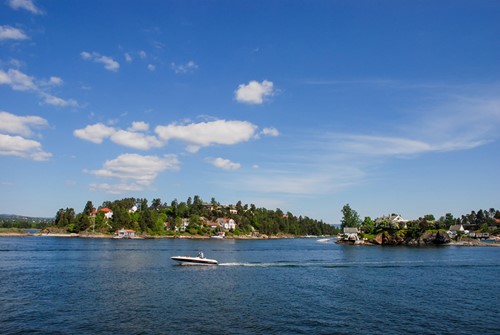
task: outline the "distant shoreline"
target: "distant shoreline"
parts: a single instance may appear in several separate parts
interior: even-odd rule
[[[49,234],[22,232],[17,232],[14,231],[10,232],[0,232],[0,237],[47,237],[70,238],[80,238],[103,239],[115,239],[114,235],[100,234],[86,234],[64,233],[49,233]],[[305,238],[334,238],[334,236],[295,236],[289,235],[267,236],[268,235],[254,236],[243,235],[241,236],[227,236],[223,239],[230,240],[269,240],[282,239]],[[444,246],[482,247],[500,247],[500,242],[496,241],[489,243],[478,241],[454,241],[441,245]],[[120,239],[133,240],[158,239],[192,239],[194,240],[211,239],[211,236],[185,236],[187,235],[173,236],[141,236],[130,238],[122,238]],[[364,246],[374,246],[374,244],[364,244]],[[345,243],[338,243],[342,245],[349,245]]]
[[[85,238],[108,239],[129,239],[133,240],[154,239],[211,239],[211,236],[202,236],[196,235],[192,236],[182,235],[174,236],[170,235],[166,236],[155,236],[151,235],[145,236],[138,236],[130,238],[115,238],[115,235],[101,234],[91,234],[83,233],[85,234],[55,233],[40,233],[18,232],[11,231],[13,232],[0,232],[0,237],[50,237],[73,238]],[[257,236],[241,235],[239,236],[227,236],[223,239],[259,240],[274,239],[303,238],[321,238],[318,236],[301,236],[283,235],[271,236],[263,235]]]

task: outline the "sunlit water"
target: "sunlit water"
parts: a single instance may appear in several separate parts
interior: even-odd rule
[[[0,334],[295,334],[500,334],[500,248],[486,247],[448,247],[432,248],[339,246],[330,241],[319,242],[315,239],[263,240],[128,240],[33,237],[1,237],[0,242]],[[169,258],[176,255],[193,255],[203,250],[206,257],[218,259],[220,266],[179,266]]]

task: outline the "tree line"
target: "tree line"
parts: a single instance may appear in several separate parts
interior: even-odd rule
[[[314,235],[333,235],[339,232],[338,228],[324,222],[301,216],[296,216],[289,212],[285,213],[279,209],[273,210],[258,208],[253,204],[243,204],[239,200],[235,205],[223,206],[213,198],[207,204],[202,199],[197,195],[180,202],[175,199],[168,204],[163,202],[159,198],[153,199],[151,203],[145,198],[128,198],[112,201],[104,201],[101,206],[95,207],[91,201],[87,202],[82,212],[76,213],[73,208],[59,209],[54,220],[54,226],[72,233],[88,232],[111,233],[121,228],[132,229],[138,232],[153,235],[166,235],[175,234],[180,231],[184,222],[189,222],[186,232],[190,234],[206,235],[214,232],[205,224],[221,218],[233,219],[237,225],[236,229],[231,233],[236,235],[257,233],[268,235],[290,234],[295,236]],[[106,218],[105,208],[110,209],[113,214],[111,218]]]
[[[451,213],[447,213],[443,216],[437,219],[432,214],[428,214],[415,220],[411,220],[406,224],[409,235],[416,237],[429,230],[447,230],[453,225],[463,225],[464,229],[468,230],[494,234],[500,234],[499,222],[500,218],[500,211],[493,208],[486,210],[481,209],[477,211],[472,211],[468,214],[464,214],[458,217],[454,217]],[[400,228],[392,223],[387,219],[375,220],[368,216],[361,220],[357,212],[351,208],[349,204],[345,204],[342,209],[342,213],[341,228],[348,227],[355,227],[368,234],[373,234],[385,230],[397,230]]]

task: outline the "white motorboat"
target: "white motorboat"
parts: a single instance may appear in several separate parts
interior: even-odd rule
[[[199,252],[197,256],[196,257],[188,256],[172,256],[171,259],[177,261],[181,265],[218,265],[218,261],[217,260],[205,258],[203,252]]]

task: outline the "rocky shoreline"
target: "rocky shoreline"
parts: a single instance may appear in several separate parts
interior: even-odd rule
[[[397,234],[392,234],[386,231],[384,231],[371,238],[354,241],[347,241],[338,239],[336,243],[345,245],[390,246],[491,246],[500,247],[500,240],[494,239],[490,244],[477,239],[467,238],[463,238],[460,240],[454,240],[445,232],[438,231],[436,232],[426,232],[417,238],[410,238]]]

